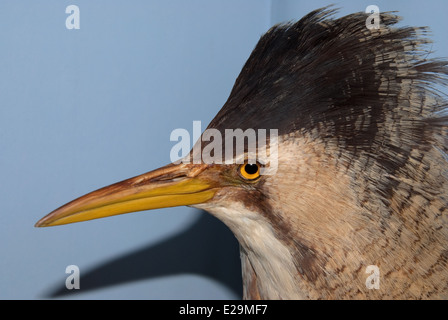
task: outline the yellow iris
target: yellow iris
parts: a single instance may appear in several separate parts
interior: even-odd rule
[[[240,166],[239,171],[240,175],[244,178],[248,180],[252,180],[257,179],[260,175],[260,165],[258,164],[251,164],[247,163]]]

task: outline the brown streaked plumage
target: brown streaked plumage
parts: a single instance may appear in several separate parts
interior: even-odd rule
[[[260,40],[236,81],[228,100],[208,127],[224,133],[226,129],[278,129],[278,169],[274,175],[263,175],[253,180],[244,179],[239,172],[241,165],[205,164],[173,164],[86,195],[56,210],[38,222],[36,226],[48,226],[85,220],[121,213],[177,205],[188,205],[204,209],[223,221],[234,233],[240,243],[245,299],[448,299],[448,172],[447,139],[448,128],[447,103],[435,89],[438,84],[446,85],[447,64],[445,60],[427,59],[425,29],[408,27],[395,28],[398,17],[390,13],[381,14],[381,28],[369,30],[365,27],[366,13],[357,13],[337,19],[332,18],[333,10],[321,9],[312,12],[296,23],[273,26]],[[380,269],[380,289],[366,288],[366,268],[371,264]]]

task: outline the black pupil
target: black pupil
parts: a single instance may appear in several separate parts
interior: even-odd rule
[[[256,164],[246,164],[245,167],[245,171],[249,174],[254,174],[258,172],[258,165]]]

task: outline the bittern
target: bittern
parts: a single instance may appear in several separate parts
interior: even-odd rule
[[[204,209],[225,223],[239,240],[243,275],[243,298],[248,299],[423,299],[448,298],[448,185],[447,144],[448,124],[447,103],[438,88],[447,83],[448,63],[442,59],[428,59],[426,45],[429,41],[426,28],[394,26],[401,19],[393,13],[381,13],[379,29],[366,26],[367,13],[355,13],[336,19],[332,8],[322,8],[309,13],[299,21],[275,25],[261,37],[238,77],[227,101],[207,128],[225,134],[226,129],[278,129],[278,139],[271,139],[255,162],[247,160],[248,149],[234,150],[233,159],[243,159],[242,163],[213,163],[181,161],[89,193],[55,210],[37,223],[37,227],[52,226],[143,210],[184,205]],[[273,174],[260,174],[271,165],[265,157],[274,144],[277,148],[278,166]],[[368,286],[368,265],[378,269],[379,288]],[[202,151],[208,140],[202,137]],[[187,157],[194,158],[194,148]]]

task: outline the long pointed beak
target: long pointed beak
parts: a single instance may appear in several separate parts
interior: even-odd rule
[[[175,165],[171,164],[159,169],[111,185],[92,192],[70,202],[55,210],[37,222],[35,227],[47,227],[101,218],[121,214],[138,211],[169,207],[198,204],[206,202],[213,197],[216,191],[213,182],[199,175],[206,167],[206,165],[192,165],[185,164]]]

